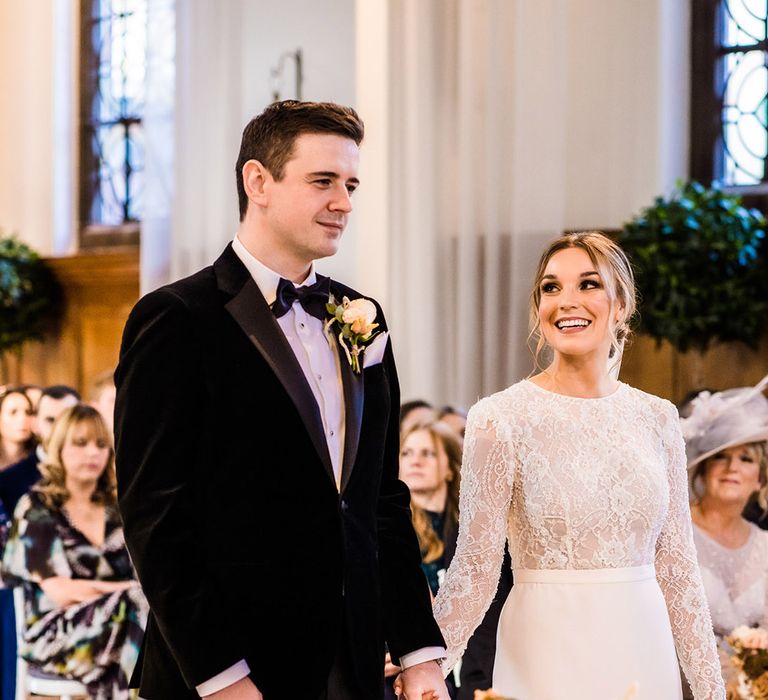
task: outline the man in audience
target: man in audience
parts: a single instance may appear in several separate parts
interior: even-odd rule
[[[246,126],[236,167],[241,222],[237,234],[213,266],[143,297],[126,324],[117,372],[116,433],[118,488],[126,540],[151,609],[138,671],[141,697],[151,700],[205,697],[244,700],[372,700],[382,698],[384,641],[403,667],[404,691],[410,700],[447,700],[447,690],[436,660],[445,654],[444,642],[433,617],[417,540],[411,524],[408,488],[398,480],[398,378],[381,308],[351,289],[316,273],[314,260],[335,254],[352,208],[351,196],[358,183],[358,149],[364,126],[352,109],[332,104],[288,101],[273,104]],[[342,306],[337,317],[329,312],[330,304]],[[339,337],[344,323],[351,335]]]
[[[91,386],[89,394],[89,404],[93,407],[99,410],[111,431],[114,429],[114,414],[116,391],[114,380],[114,373],[112,368],[103,372],[96,377]]]
[[[41,477],[37,466],[45,457],[45,449],[56,419],[63,411],[79,402],[80,398],[79,393],[68,385],[53,385],[43,389],[37,405],[37,411],[33,421],[33,432],[37,440],[37,446],[26,458],[0,472],[0,500],[11,518],[17,502]]]

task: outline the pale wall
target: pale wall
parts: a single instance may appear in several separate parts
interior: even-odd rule
[[[53,177],[52,170],[53,130],[53,2],[49,0],[36,0],[32,2],[18,2],[6,0],[0,3],[0,133],[0,227],[6,233],[16,233],[25,241],[43,253],[50,252],[53,218]]]

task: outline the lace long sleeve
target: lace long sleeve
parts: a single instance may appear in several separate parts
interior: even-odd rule
[[[688,499],[687,475],[684,443],[676,410],[669,404],[663,416],[663,438],[670,492],[668,514],[657,541],[655,559],[657,579],[666,601],[677,652],[683,670],[693,692],[695,700],[724,700],[726,696],[707,602],[695,552]]]
[[[443,666],[446,673],[455,665],[463,653],[469,638],[482,620],[497,589],[506,536],[506,527],[512,492],[513,468],[508,439],[499,433],[505,432],[504,427],[493,421],[487,401],[481,401],[469,411],[462,466],[459,510],[460,514],[456,553],[448,570],[435,602],[434,613],[447,645],[447,658]]]

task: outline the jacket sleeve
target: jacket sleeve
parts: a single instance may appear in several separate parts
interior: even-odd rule
[[[432,614],[430,589],[421,567],[421,554],[411,520],[410,495],[407,487],[399,478],[399,416],[400,394],[393,354],[390,341],[383,360],[390,386],[390,418],[387,428],[381,488],[378,507],[379,562],[382,591],[382,609],[385,635],[392,658],[397,659],[425,647],[444,647],[445,643]]]
[[[115,416],[116,461],[119,503],[128,549],[159,629],[189,687],[196,686],[239,661],[245,655],[226,592],[218,590],[201,554],[202,530],[207,520],[200,510],[195,474],[200,472],[199,436],[204,435],[204,391],[200,340],[191,310],[173,291],[166,289],[151,293],[138,302],[126,324],[115,381],[117,389]]]

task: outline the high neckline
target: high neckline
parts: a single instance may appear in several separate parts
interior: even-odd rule
[[[610,399],[620,394],[626,385],[623,382],[619,381],[617,387],[609,394],[599,397],[581,397],[560,393],[540,386],[530,379],[524,379],[525,382],[539,392],[576,401],[600,401]]]

